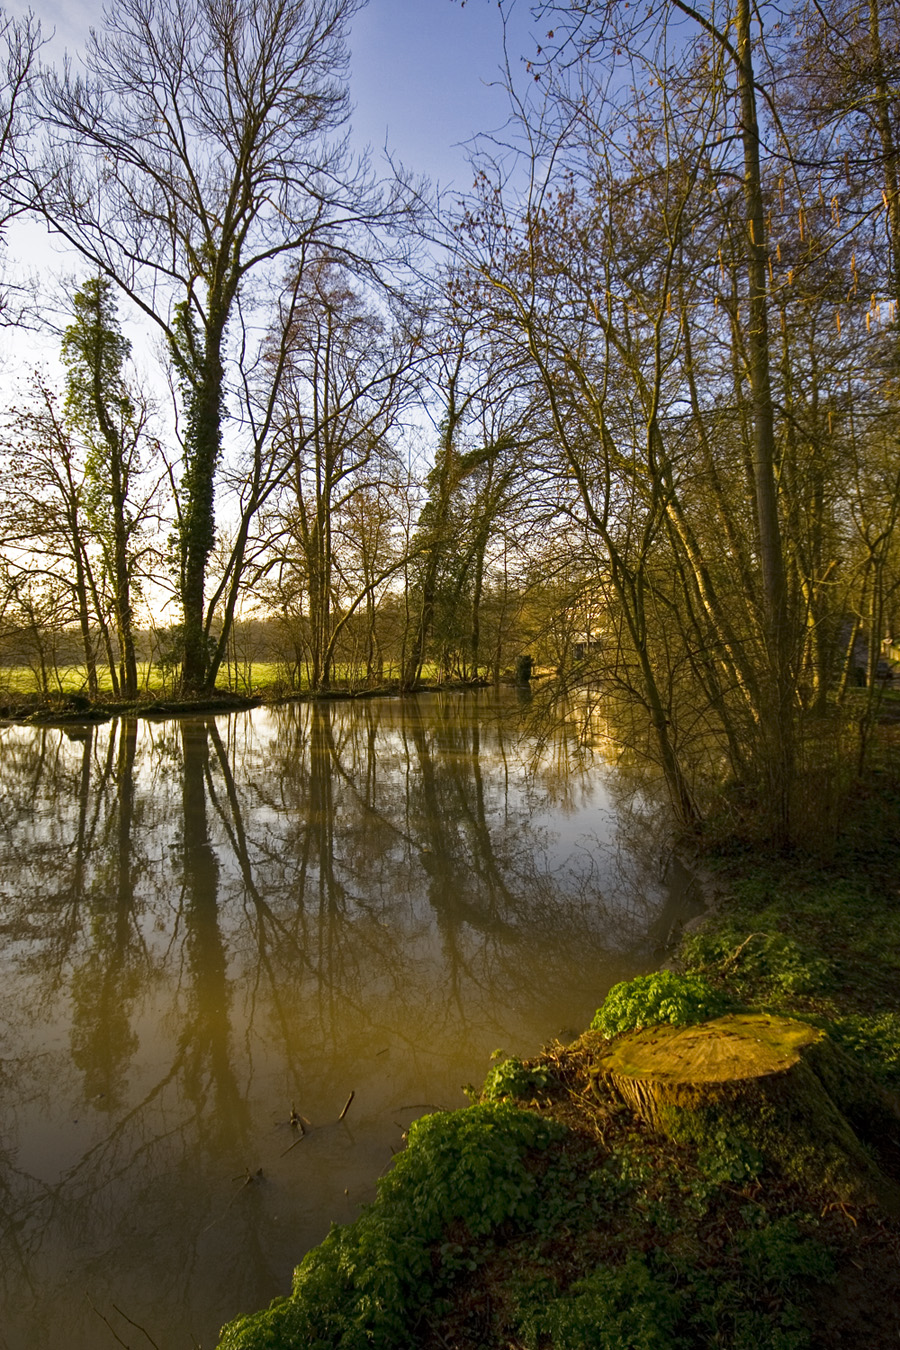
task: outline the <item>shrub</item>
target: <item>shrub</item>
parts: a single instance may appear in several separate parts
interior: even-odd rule
[[[686,1025],[706,1021],[721,1015],[733,1006],[727,996],[711,987],[702,976],[695,974],[680,975],[667,969],[615,985],[594,1017],[590,1028],[610,1037],[625,1032],[663,1023]]]
[[[601,1267],[560,1294],[547,1280],[526,1291],[521,1301],[520,1328],[528,1350],[550,1343],[554,1350],[683,1350],[700,1345],[727,1345],[735,1350],[753,1350],[763,1345],[774,1350],[806,1350],[812,1338],[804,1311],[820,1288],[834,1280],[835,1264],[832,1254],[791,1215],[737,1235],[734,1250],[740,1264],[729,1279],[686,1261],[665,1265],[649,1255],[631,1254],[621,1266]]]
[[[527,1308],[522,1319],[522,1330],[528,1350],[535,1350],[547,1336],[555,1350],[674,1350],[689,1344],[675,1333],[681,1310],[681,1299],[668,1283],[656,1277],[642,1256],[632,1254],[621,1267],[601,1268],[588,1277],[574,1284],[566,1294],[541,1306]]]
[[[803,1287],[809,1282],[820,1283],[832,1280],[835,1272],[835,1263],[832,1253],[812,1236],[804,1236],[796,1219],[792,1216],[785,1216],[760,1229],[739,1235],[738,1243],[748,1275],[767,1291],[776,1290],[781,1294]]]
[[[755,997],[801,996],[824,992],[834,986],[833,971],[828,961],[783,933],[762,931],[748,935],[745,930],[728,925],[717,931],[702,932],[685,940],[680,953],[682,960],[689,966],[719,967],[735,987],[748,989]]]
[[[515,1057],[510,1057],[497,1064],[488,1074],[482,1090],[482,1098],[488,1101],[499,1101],[509,1097],[518,1098],[532,1098],[536,1092],[546,1087],[550,1079],[550,1074],[546,1069],[539,1066],[532,1068],[526,1067],[521,1060]]]
[[[539,1198],[536,1177],[526,1164],[529,1154],[565,1134],[564,1127],[501,1101],[424,1117],[410,1126],[408,1147],[378,1185],[377,1198],[353,1224],[333,1228],[323,1243],[308,1254],[295,1271],[293,1293],[259,1313],[236,1319],[224,1328],[218,1350],[394,1350],[415,1345],[415,1325],[420,1312],[438,1286],[464,1265],[457,1242],[435,1247],[451,1223],[463,1224],[471,1237],[484,1236],[504,1221],[530,1219]]]
[[[900,1089],[900,1015],[888,1012],[873,1016],[851,1015],[837,1019],[829,1025],[829,1034],[845,1050],[859,1060],[872,1076],[894,1090]]]

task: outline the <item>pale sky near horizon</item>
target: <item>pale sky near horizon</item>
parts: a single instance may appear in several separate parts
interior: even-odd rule
[[[499,83],[504,58],[501,13],[494,0],[380,0],[371,0],[354,21],[350,41],[353,140],[361,147],[368,144],[377,158],[386,147],[410,172],[464,192],[472,185],[465,147],[477,133],[501,130],[508,116],[508,97]],[[75,63],[90,26],[102,23],[103,6],[75,0],[0,0],[6,12],[19,16],[31,7],[47,35],[54,34],[43,57],[58,64],[67,51]],[[60,254],[34,222],[14,222],[7,233],[6,267],[29,265],[43,272],[82,272],[77,257]],[[517,0],[511,7],[507,38],[510,63],[515,73],[522,71],[522,58],[534,53],[535,44],[528,0]],[[21,333],[0,335],[0,362],[9,370],[34,364],[47,342]]]

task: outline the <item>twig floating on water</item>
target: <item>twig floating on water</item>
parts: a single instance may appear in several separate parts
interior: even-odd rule
[[[262,1167],[258,1168],[256,1174],[252,1174],[248,1166],[244,1175],[242,1184],[226,1206],[221,1215],[211,1221],[206,1227],[201,1230],[201,1236],[207,1232],[227,1214],[237,1198],[247,1186],[261,1180],[264,1175]],[[232,1178],[232,1182],[242,1180],[240,1176]]]
[[[351,1090],[350,1094],[338,1118],[339,1123],[344,1119],[355,1096],[355,1090]]]
[[[255,1182],[263,1177],[263,1170],[260,1166],[254,1175],[248,1166],[243,1175],[232,1178],[232,1181],[237,1181],[243,1179],[243,1185],[240,1189]]]

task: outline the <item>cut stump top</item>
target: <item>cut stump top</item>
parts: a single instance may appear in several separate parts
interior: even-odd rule
[[[787,1018],[762,1014],[729,1014],[709,1022],[690,1026],[658,1025],[620,1036],[596,1066],[603,1074],[661,1083],[723,1083],[744,1081],[784,1072],[798,1062],[804,1050],[821,1039],[823,1033],[810,1025]]]

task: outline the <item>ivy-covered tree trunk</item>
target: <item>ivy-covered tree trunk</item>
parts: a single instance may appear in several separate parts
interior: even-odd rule
[[[208,561],[215,541],[214,495],[216,470],[220,454],[224,372],[222,354],[228,301],[210,304],[211,317],[201,338],[185,306],[177,328],[180,344],[172,349],[182,383],[188,415],[184,448],[185,468],[181,484],[179,543],[180,557],[180,598],[182,602],[184,642],[181,685],[185,691],[204,691],[215,678],[215,667],[210,664],[208,624],[205,609],[205,587]]]
[[[78,616],[88,682],[88,692],[91,699],[96,699],[99,694],[99,685],[97,673],[95,648],[91,626],[86,583],[81,553],[80,542],[76,540],[75,560],[75,591]]]
[[[131,571],[128,542],[126,485],[123,479],[123,465],[118,457],[113,457],[110,467],[110,483],[113,520],[112,525],[112,551],[115,619],[120,653],[120,680],[122,693],[129,698],[136,697],[138,690],[138,677],[134,635],[133,611],[131,597]]]
[[[452,494],[459,481],[458,457],[455,447],[455,436],[471,397],[460,394],[458,386],[462,361],[461,353],[447,383],[447,412],[442,429],[442,441],[437,454],[434,467],[428,477],[429,497],[419,519],[416,543],[422,559],[417,588],[420,595],[419,611],[414,623],[413,633],[401,674],[401,689],[410,690],[421,677],[428,639],[434,623],[438,576],[450,543],[448,533]]]
[[[144,427],[124,374],[131,346],[119,328],[112,283],[102,275],[88,280],[73,296],[74,320],[65,332],[61,352],[67,371],[66,421],[86,444],[85,479],[86,515],[93,539],[99,544],[113,591],[113,608],[118,646],[118,664],[110,652],[110,670],[115,693],[132,699],[139,692],[133,625],[130,537],[136,525],[130,502],[132,481],[139,471],[139,448]],[[102,625],[102,607],[97,596],[97,616]]]

